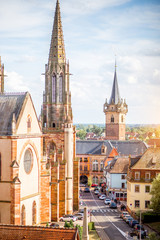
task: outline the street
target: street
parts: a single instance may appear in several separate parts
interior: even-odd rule
[[[87,206],[88,208],[91,212],[90,221],[91,221],[95,222],[96,226],[101,235],[101,239],[105,240],[109,239],[112,240],[116,240],[133,239],[129,237],[128,236],[128,232],[132,231],[131,230],[131,229],[128,224],[127,224],[119,217],[120,215],[118,209],[110,209],[109,206],[105,205],[103,200],[99,200],[97,196],[97,194],[96,196],[92,190],[90,193],[84,193],[84,191],[81,195],[81,200],[79,201],[82,201],[83,205]]]

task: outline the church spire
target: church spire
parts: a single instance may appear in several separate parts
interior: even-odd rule
[[[4,66],[1,62],[1,55],[0,58],[0,94],[3,94],[4,92]]]
[[[116,67],[117,69],[116,63],[116,59],[115,61],[115,71],[113,84],[112,91],[110,99],[109,104],[113,103],[116,104],[120,101],[120,96],[118,84],[117,78]]]
[[[64,64],[65,62],[65,49],[63,35],[62,25],[61,18],[60,7],[59,0],[57,0],[55,13],[54,20],[53,28],[52,33],[50,49],[49,58],[49,64],[56,63],[60,63]]]

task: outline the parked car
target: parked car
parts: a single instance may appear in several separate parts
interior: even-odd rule
[[[106,195],[104,194],[103,194],[98,198],[101,200],[102,200],[106,199]]]
[[[104,202],[107,206],[108,205],[111,203],[111,200],[107,198],[104,200]]]
[[[83,208],[79,210],[79,213],[83,213],[84,216],[84,208]],[[88,208],[88,218],[90,215],[90,210]]]
[[[109,206],[110,208],[115,209],[117,208],[117,204],[115,202],[111,202]]]
[[[122,217],[122,218],[125,222],[127,218],[130,217],[132,217],[128,214]]]
[[[89,191],[90,193],[90,190],[87,186],[84,190],[84,192],[88,193]]]
[[[142,239],[146,238],[147,234],[147,231],[145,230],[143,229],[145,228],[141,229],[141,232],[139,228],[139,230],[137,229],[133,229],[131,233],[130,231],[130,235],[131,237],[136,236],[137,236],[139,240],[141,234],[141,239]]]
[[[140,224],[139,223],[137,220],[133,219],[134,220],[129,221],[129,226],[133,228],[136,224]]]
[[[128,212],[127,211],[123,211],[120,215],[121,219],[122,218],[126,215],[128,215]]]
[[[99,185],[92,183],[91,187],[97,187]]]
[[[98,196],[98,198],[103,194],[99,192],[97,196]]]
[[[98,192],[100,191],[96,190],[94,191],[95,195],[98,195],[100,193]]]
[[[125,221],[128,225],[130,223],[128,222],[134,219],[130,216],[131,217],[126,218]]]
[[[57,227],[58,229],[59,225],[60,224],[54,223],[50,223],[50,225],[49,226],[53,228],[56,228]]]
[[[82,220],[84,215],[83,213],[77,213],[72,216],[75,216],[78,220]]]
[[[73,222],[77,220],[77,217],[74,216],[70,214],[66,215],[62,215],[64,216],[60,217],[60,221],[68,221],[72,220]]]
[[[144,230],[144,229],[143,225],[137,224],[135,224],[134,229],[138,230],[142,229],[140,230]]]

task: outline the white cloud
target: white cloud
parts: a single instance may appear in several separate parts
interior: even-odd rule
[[[128,0],[106,0],[60,0],[62,16],[62,22],[64,29],[64,35],[67,55],[70,61],[70,70],[73,75],[70,79],[72,95],[73,115],[76,122],[104,122],[103,106],[105,99],[110,97],[114,74],[114,69],[115,53],[117,56],[117,73],[121,97],[125,98],[129,106],[129,111],[127,117],[127,122],[160,122],[160,116],[155,115],[154,111],[159,108],[160,76],[159,66],[160,58],[160,50],[158,33],[156,32],[159,27],[159,6],[145,4],[145,7],[140,4],[137,7],[133,0],[131,6]],[[30,91],[32,95],[34,103],[39,113],[42,100],[42,93],[44,89],[44,76],[40,76],[44,71],[48,56],[56,0],[48,0],[44,1],[40,0],[8,0],[1,1],[0,16],[0,52],[8,76],[5,81],[5,87],[6,91]],[[124,9],[125,2],[127,4]]]
[[[5,89],[7,89],[7,92],[19,92],[23,91],[21,92],[29,91],[29,88],[25,83],[23,76],[22,76],[15,72],[5,72],[7,76],[5,80]]]

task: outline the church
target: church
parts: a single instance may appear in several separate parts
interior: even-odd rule
[[[51,221],[58,221],[63,214],[72,214],[79,206],[79,163],[76,158],[75,147],[76,132],[73,126],[73,119],[71,103],[71,94],[69,88],[69,64],[66,60],[59,1],[57,0],[48,62],[45,67],[45,89],[43,97],[42,111],[40,121],[37,117],[33,102],[31,96],[28,92],[20,93],[6,93],[4,90],[4,65],[0,64],[0,223],[22,225],[34,225],[45,224]]]

